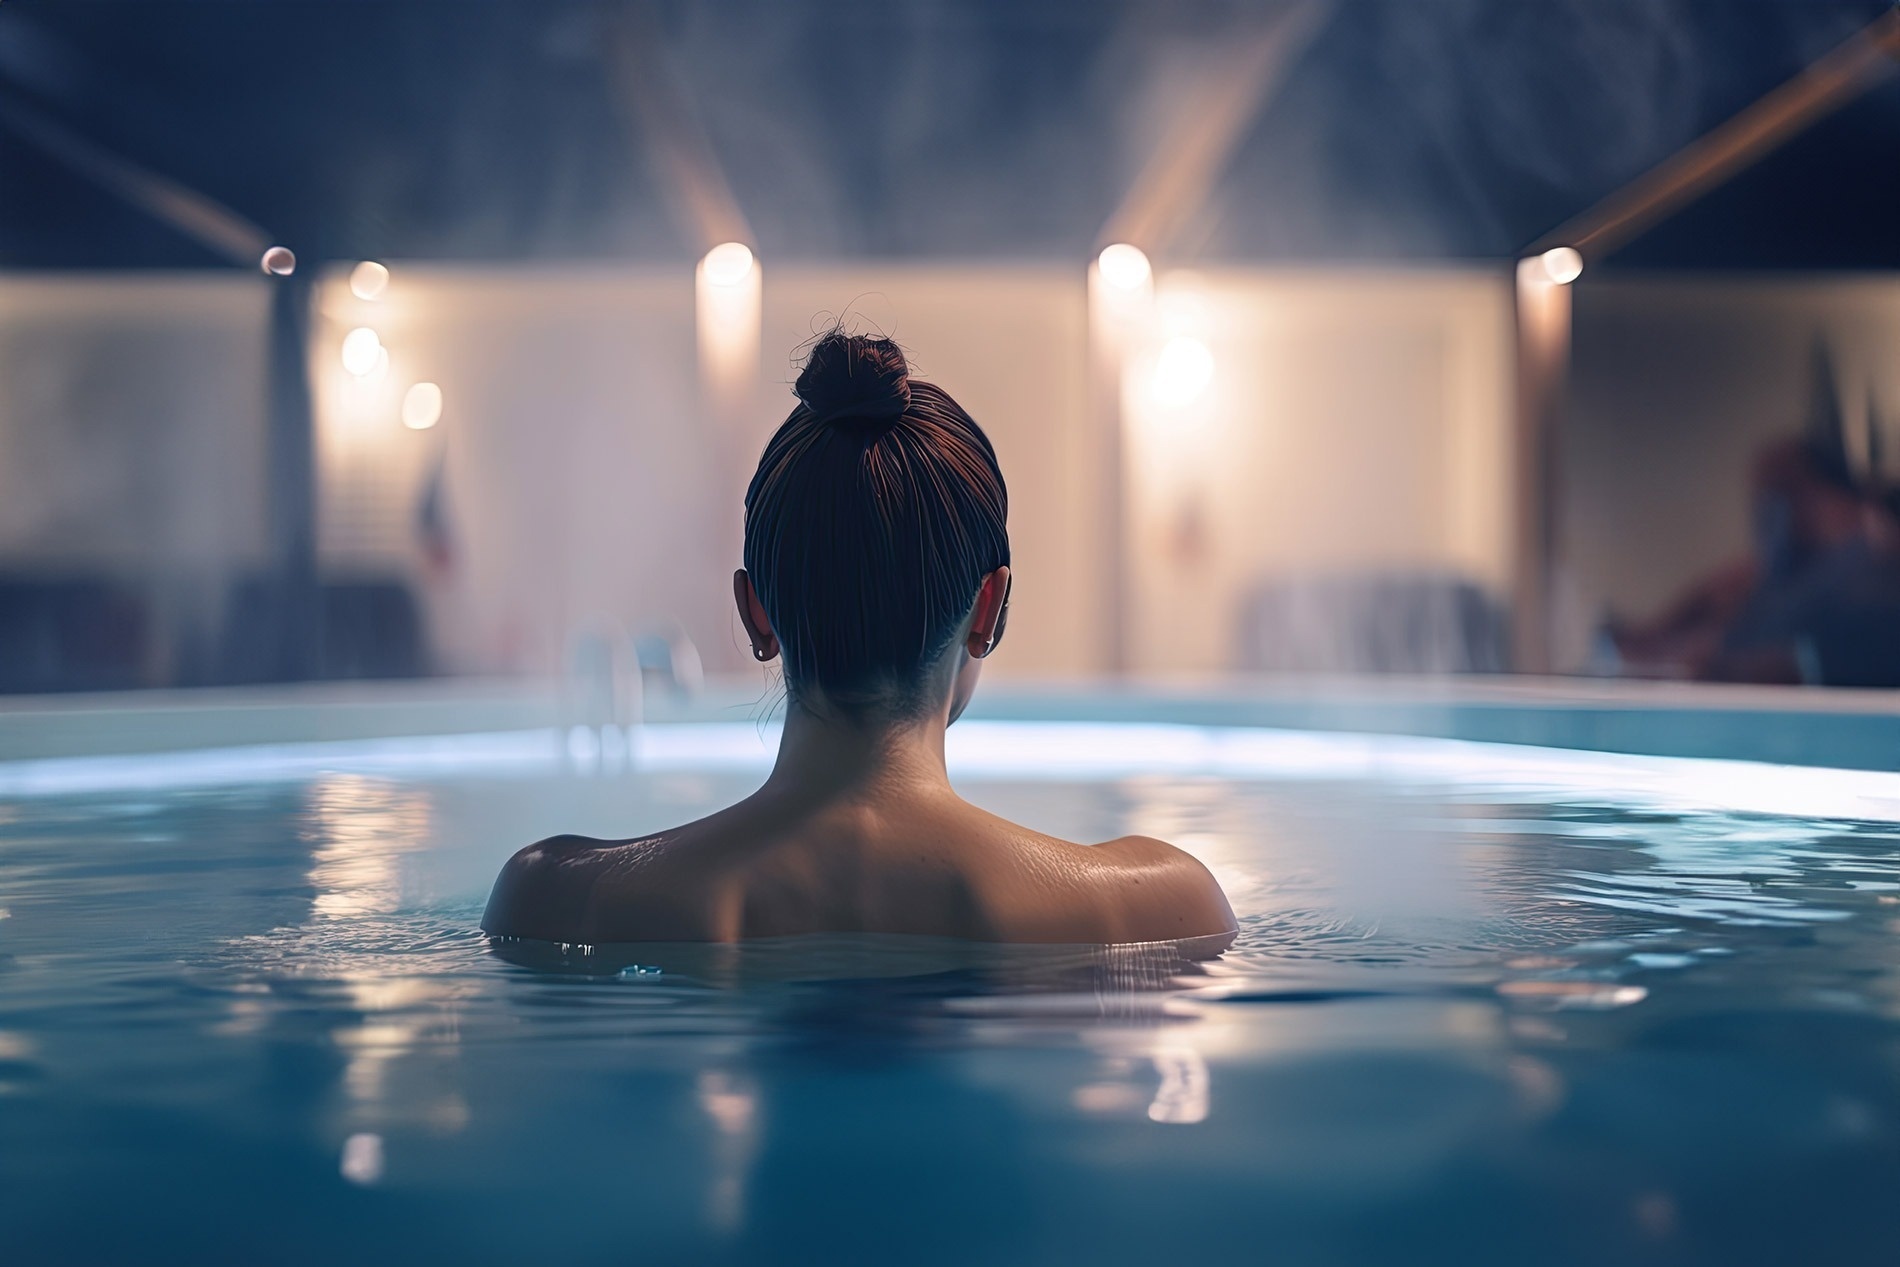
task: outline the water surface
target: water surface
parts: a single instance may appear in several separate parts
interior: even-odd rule
[[[634,774],[580,776],[551,766],[366,765],[239,781],[101,777],[78,791],[18,779],[0,811],[0,1235],[7,1262],[1009,1263],[1352,1262],[1562,1263],[1891,1261],[1900,1212],[1900,860],[1890,819],[1777,814],[1671,802],[1667,762],[1639,765],[1650,778],[1540,791],[1491,774],[1468,746],[1466,777],[1416,778],[1312,761],[1256,762],[1243,777],[1158,758],[1088,775],[964,774],[972,799],[1043,830],[1093,840],[1134,832],[1171,838],[1209,862],[1243,916],[1240,940],[1217,962],[1191,964],[1168,948],[973,948],[935,942],[823,937],[734,950],[646,947],[592,973],[533,970],[496,956],[475,928],[489,880],[513,847],[559,829],[629,835],[699,814],[757,783],[755,767],[674,760]]]

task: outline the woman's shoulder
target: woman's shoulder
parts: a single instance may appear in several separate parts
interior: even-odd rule
[[[1198,859],[1165,841],[1135,834],[1088,846],[1028,831],[1013,826],[1010,847],[997,853],[994,865],[982,868],[983,894],[1003,940],[1099,942],[1169,941],[1231,932],[1238,926],[1219,883]]]
[[[1107,866],[1122,927],[1122,941],[1168,941],[1236,932],[1238,924],[1223,889],[1206,865],[1193,855],[1168,842],[1151,837],[1130,834],[1093,847],[1093,851]]]
[[[496,880],[481,925],[490,935],[557,941],[616,941],[615,930],[600,928],[602,891],[614,893],[617,906],[625,906],[627,893],[665,863],[676,830],[643,837],[613,840],[566,834],[549,837],[520,849],[506,862]],[[677,883],[666,886],[676,908],[685,891]]]
[[[598,853],[617,842],[564,833],[537,841],[518,850],[505,862],[493,886],[480,926],[491,935],[561,941],[575,940],[574,933],[589,890]]]

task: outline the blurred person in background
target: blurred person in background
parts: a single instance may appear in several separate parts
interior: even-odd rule
[[[1758,455],[1751,480],[1752,552],[1694,583],[1659,616],[1648,623],[1610,621],[1605,631],[1620,671],[1633,676],[1692,678],[1717,681],[1900,688],[1900,495],[1880,483],[1878,429],[1869,414],[1869,475],[1856,479],[1836,419],[1801,438],[1774,442]]]

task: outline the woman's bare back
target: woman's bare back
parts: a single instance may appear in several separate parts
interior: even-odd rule
[[[947,791],[937,795],[869,796],[803,807],[763,793],[700,821],[652,836],[617,842],[557,836],[516,853],[498,878],[482,926],[493,935],[575,942],[718,941],[826,932],[904,933],[1007,942],[1112,943],[1179,940],[1234,932],[1234,917],[1215,880],[1196,859],[1158,840],[1133,836],[1089,847],[1034,833],[980,810]]]

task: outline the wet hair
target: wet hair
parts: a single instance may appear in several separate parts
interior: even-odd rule
[[[922,692],[927,668],[941,656],[974,604],[984,576],[1010,562],[1006,486],[990,442],[976,422],[939,386],[911,379],[904,354],[892,340],[832,331],[815,342],[793,388],[800,402],[768,442],[745,498],[744,563],[781,647],[787,689],[795,700],[814,687],[831,703],[851,713],[913,714],[927,705]]]

